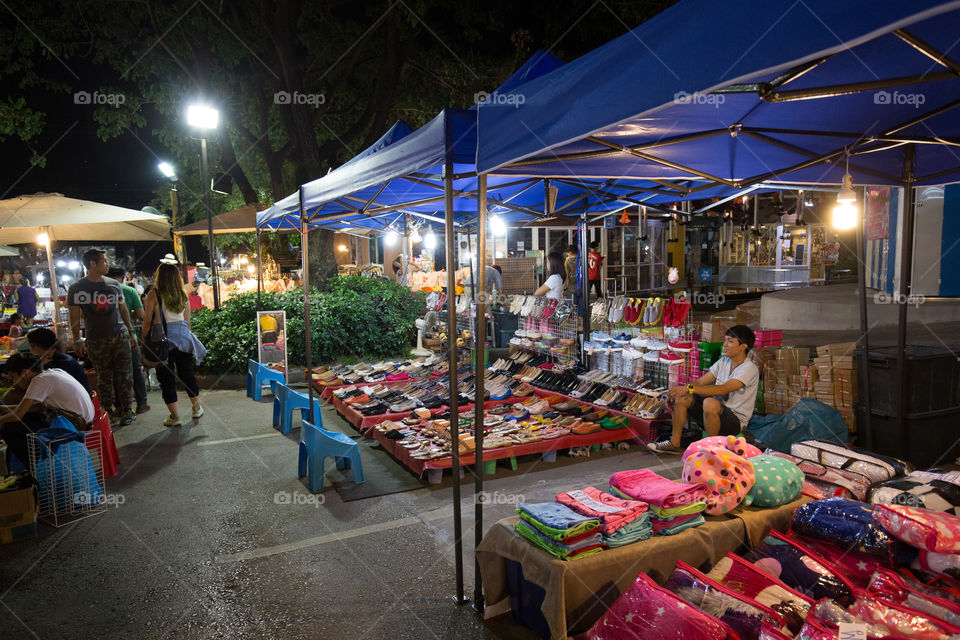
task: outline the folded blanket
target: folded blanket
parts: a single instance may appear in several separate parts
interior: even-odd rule
[[[655,505],[649,504],[648,507],[649,511],[653,517],[664,519],[682,515],[694,515],[705,510],[706,506],[706,502],[697,501],[689,504],[667,509]],[[630,499],[630,497],[615,487],[611,486],[611,495],[625,499]]]
[[[529,525],[526,520],[521,520],[513,527],[517,533],[550,554],[563,560],[570,560],[597,553],[605,548],[601,536],[598,532],[588,540],[582,542],[572,549],[567,546],[545,537]]]
[[[636,520],[628,524],[617,529],[614,533],[602,535],[603,541],[607,546],[613,548],[648,539],[653,535],[653,530],[649,513],[644,513]]]
[[[679,516],[664,520],[654,518],[650,520],[655,535],[673,535],[689,528],[700,526],[706,522],[702,514],[693,514],[695,515]]]
[[[575,544],[584,539],[601,532],[599,527],[595,526],[574,535],[569,535],[567,530],[562,530],[554,529],[542,524],[527,513],[517,509],[516,513],[532,527],[544,536],[562,544]]]
[[[517,510],[518,514],[522,512],[526,513],[534,520],[544,525],[545,530],[553,529],[563,532],[562,537],[577,535],[599,526],[599,519],[586,517],[561,504],[551,502],[549,503],[522,503]]]
[[[557,501],[582,515],[599,519],[602,533],[611,534],[626,525],[634,521],[648,511],[648,505],[643,502],[631,500],[625,500],[599,490],[593,487],[586,487],[585,489],[566,492],[556,495]]]
[[[706,490],[704,486],[698,485],[683,484],[669,480],[647,469],[639,469],[616,472],[610,477],[610,485],[632,499],[646,502],[652,506],[668,509],[684,506],[706,500]]]

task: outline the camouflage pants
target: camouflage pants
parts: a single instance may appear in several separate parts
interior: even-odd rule
[[[118,413],[129,407],[133,396],[133,381],[129,332],[125,329],[111,338],[99,339],[88,339],[86,343],[88,355],[93,364],[98,376],[98,390],[101,406],[106,412],[115,406]]]

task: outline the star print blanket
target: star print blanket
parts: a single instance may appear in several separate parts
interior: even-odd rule
[[[695,638],[699,640],[724,640],[738,637],[728,625],[686,603],[676,595],[658,585],[644,573],[640,573],[635,581],[614,603],[586,634],[587,640],[631,640],[639,638],[646,640],[673,640],[677,638]]]

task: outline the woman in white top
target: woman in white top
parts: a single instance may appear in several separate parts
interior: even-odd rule
[[[565,278],[566,274],[562,258],[558,252],[551,252],[547,258],[548,276],[543,285],[534,292],[534,296],[544,296],[548,299],[562,300],[563,296]]]
[[[192,417],[197,420],[204,414],[199,402],[199,385],[194,371],[206,354],[206,350],[189,329],[190,315],[189,302],[179,270],[175,265],[163,263],[157,268],[154,279],[154,288],[147,294],[144,303],[143,345],[147,345],[152,327],[156,327],[158,332],[166,329],[167,341],[171,344],[166,362],[149,363],[157,368],[157,377],[161,387],[162,397],[171,415],[162,424],[172,427],[182,425],[178,410],[176,387],[178,380],[183,384],[192,403]],[[149,349],[144,349],[144,361],[149,362]]]

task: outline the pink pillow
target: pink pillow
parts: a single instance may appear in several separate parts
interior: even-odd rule
[[[960,517],[943,512],[932,511],[927,509],[897,505],[875,505],[872,516],[883,528],[896,538],[918,549],[940,553],[960,553]]]
[[[704,447],[688,456],[683,464],[682,483],[704,485],[707,492],[707,506],[705,513],[709,515],[720,515],[733,510],[742,502],[754,485],[755,475],[753,467],[747,459],[725,447]]]
[[[732,436],[710,436],[697,441],[690,444],[684,452],[681,458],[684,460],[697,451],[705,447],[723,447],[744,458],[752,458],[763,453],[756,447],[746,442],[745,438],[739,436],[739,438]]]

